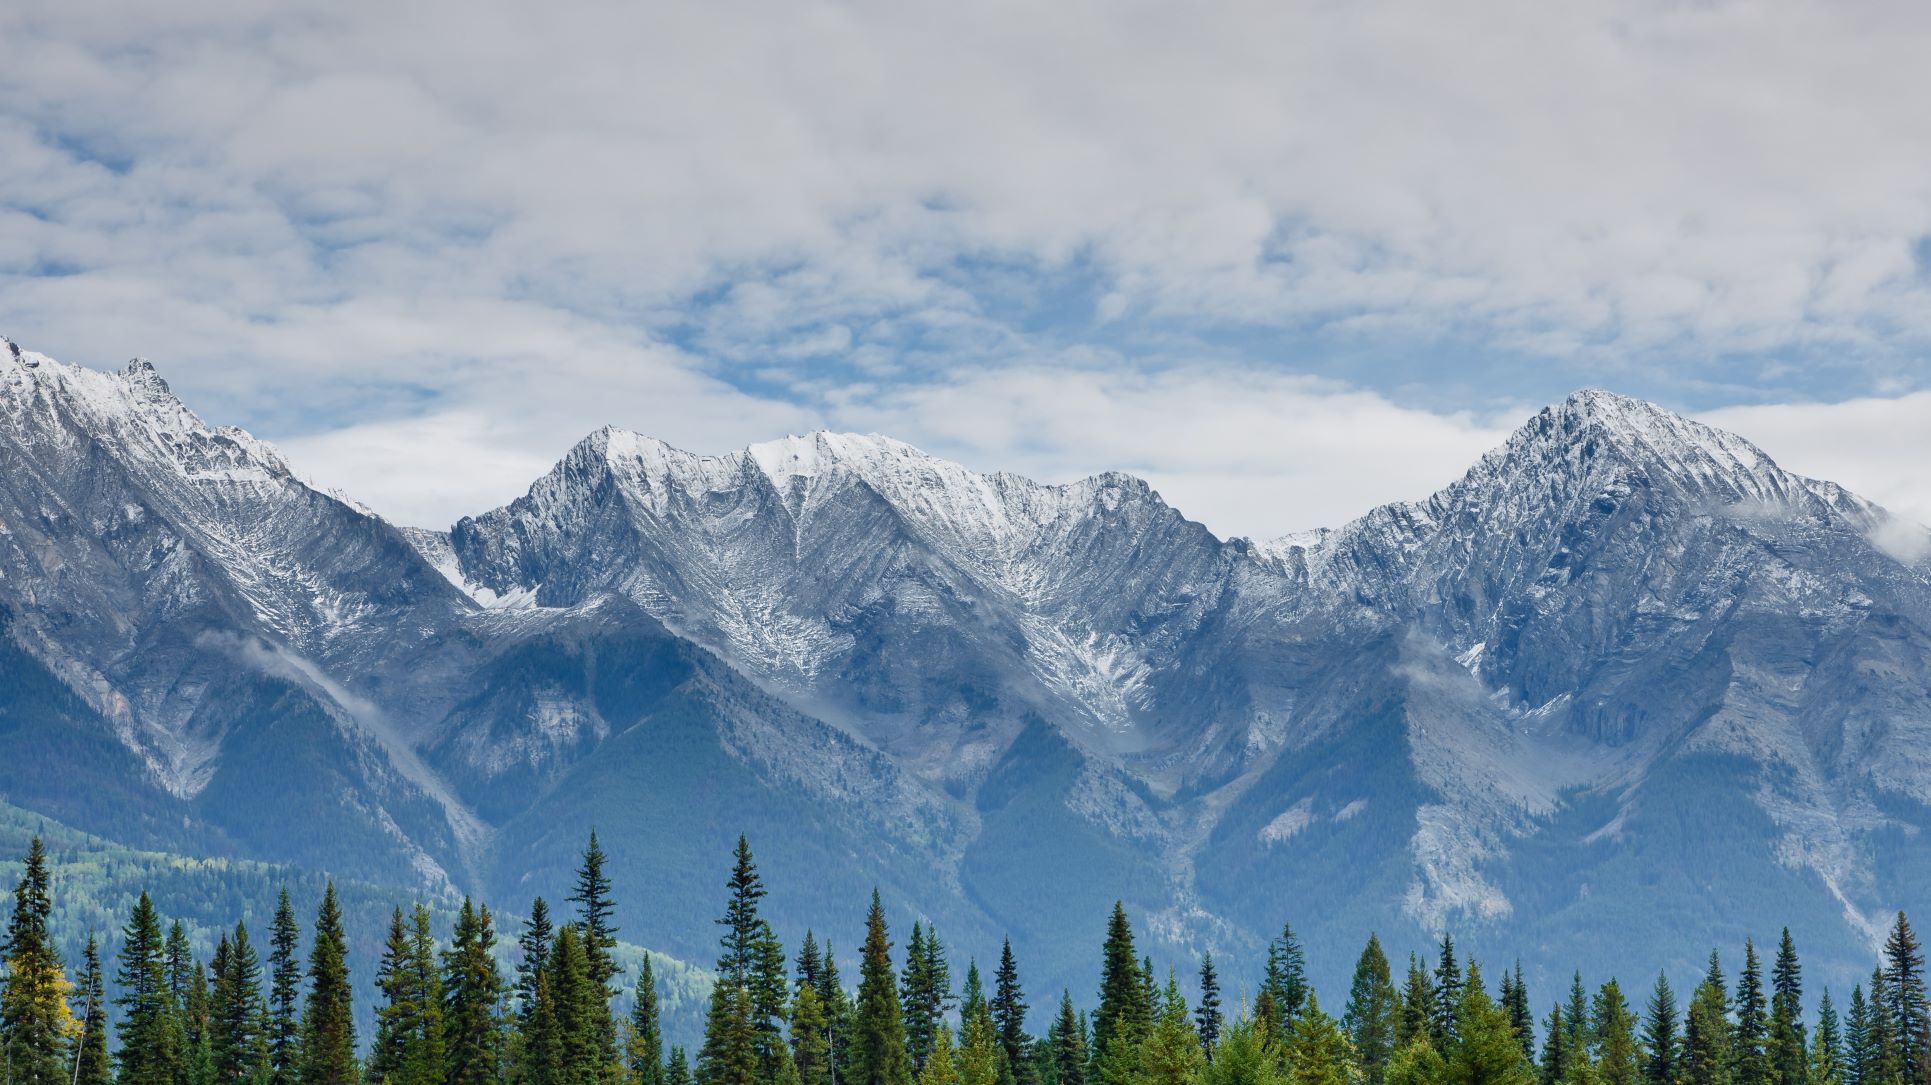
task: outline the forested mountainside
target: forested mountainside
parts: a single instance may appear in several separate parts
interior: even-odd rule
[[[1220,540],[1139,480],[1114,473],[1059,486],[970,471],[884,437],[817,433],[702,457],[615,428],[594,432],[517,501],[438,531],[397,526],[310,484],[268,444],[197,418],[146,362],[106,374],[7,345],[0,355],[0,789],[9,802],[134,847],[278,863],[509,906],[568,881],[567,845],[596,827],[621,857],[610,869],[628,937],[682,959],[706,959],[707,862],[744,831],[763,844],[778,934],[857,909],[867,893],[975,945],[1006,935],[1050,987],[1090,980],[1081,932],[1122,899],[1162,954],[1253,959],[1292,920],[1317,977],[1345,976],[1364,928],[1415,945],[1451,928],[1472,952],[1548,960],[1600,971],[1620,956],[1604,929],[1668,955],[1788,924],[1807,934],[1812,972],[1847,983],[1894,915],[1931,883],[1931,857],[1912,843],[1931,820],[1927,533],[1834,485],[1787,473],[1744,439],[1610,393],[1585,391],[1543,411],[1441,493],[1326,531],[1277,541]]]

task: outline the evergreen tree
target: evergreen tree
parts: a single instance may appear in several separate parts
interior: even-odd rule
[[[957,1060],[959,1085],[998,1085],[1004,1069],[1004,1053],[998,1042],[997,1031],[985,1002],[982,997],[969,1005],[964,999],[961,1003],[961,1024]]]
[[[53,906],[45,848],[39,836],[31,839],[21,878],[14,891],[14,904],[1,951],[8,981],[0,992],[0,1046],[4,1047],[10,1085],[67,1085],[69,1038],[79,1030],[67,1002],[68,982],[48,925]]]
[[[1876,1054],[1871,1045],[1870,1022],[1862,984],[1856,984],[1853,989],[1845,1026],[1844,1047],[1844,1066],[1847,1085],[1874,1085],[1875,1077],[1871,1072],[1876,1062]]]
[[[1255,1017],[1237,1016],[1226,1028],[1217,1049],[1216,1057],[1200,1076],[1202,1085],[1283,1085],[1284,1080],[1277,1050]]]
[[[1884,947],[1885,986],[1888,996],[1888,1022],[1900,1074],[1905,1082],[1915,1085],[1926,1080],[1931,1067],[1926,1051],[1929,1027],[1924,960],[1919,943],[1904,913],[1900,911]]]
[[[716,922],[725,929],[720,941],[721,951],[717,966],[720,980],[734,983],[749,992],[759,965],[763,924],[759,914],[759,902],[766,893],[745,837],[741,834],[737,842],[732,873],[727,883],[729,894],[725,914]]]
[[[1543,1050],[1539,1070],[1540,1085],[1562,1085],[1573,1078],[1570,1044],[1573,1033],[1567,1024],[1562,1004],[1556,1002],[1545,1021]]]
[[[1782,931],[1778,952],[1773,964],[1771,982],[1772,991],[1768,1038],[1769,1059],[1772,1077],[1776,1085],[1806,1085],[1809,1055],[1803,1020],[1801,968],[1789,929],[1785,927]]]
[[[1494,1003],[1484,988],[1477,969],[1471,964],[1466,982],[1460,983],[1461,997],[1453,1033],[1456,1037],[1453,1052],[1447,1060],[1445,1080],[1450,1085],[1531,1085],[1535,1077],[1529,1062],[1523,1055],[1507,1013]]]
[[[1191,1020],[1176,980],[1170,976],[1163,996],[1161,1013],[1153,1023],[1142,1046],[1135,1085],[1193,1085],[1206,1064],[1200,1037]]]
[[[831,1068],[827,1020],[817,987],[810,983],[800,982],[795,992],[791,1018],[792,1056],[801,1085],[829,1085]],[[949,1036],[935,1036],[933,1052],[938,1053],[942,1045],[945,1050],[943,1061],[950,1063]],[[921,1075],[920,1081],[925,1083],[926,1075]]]
[[[818,987],[826,1018],[829,1058],[829,1077],[832,1085],[848,1081],[856,1032],[852,1026],[853,1008],[850,998],[839,977],[833,945],[828,939],[824,948],[821,977]]]
[[[1709,973],[1693,994],[1685,1023],[1680,1080],[1683,1085],[1731,1085],[1730,1027],[1728,1016],[1728,1002],[1716,953],[1711,954]]]
[[[1663,973],[1659,971],[1656,983],[1647,1004],[1642,1037],[1644,1085],[1677,1085],[1681,1058],[1681,1044],[1678,1033],[1678,1012],[1674,993]]]
[[[77,996],[81,1005],[80,1033],[75,1044],[70,1079],[73,1085],[111,1085],[112,1067],[109,1054],[107,1010],[104,978],[97,940],[90,931],[83,953],[83,973]]]
[[[1204,1057],[1210,1062],[1223,1025],[1219,983],[1211,952],[1205,952],[1202,958],[1199,975],[1200,999],[1195,1015],[1196,1028],[1200,1038]]]
[[[1052,1050],[1052,1057],[1057,1085],[1086,1085],[1089,1057],[1085,1023],[1077,1015],[1069,992],[1063,992],[1058,1016],[1049,1033]]]
[[[867,933],[863,949],[860,984],[852,1028],[853,1036],[848,1079],[851,1085],[909,1085],[912,1079],[910,1061],[906,1053],[900,1004],[890,957],[891,948],[881,900],[875,889],[867,921]]]
[[[995,973],[994,991],[989,1007],[1000,1045],[1006,1057],[1011,1074],[1017,1085],[1038,1085],[1035,1071],[1028,1055],[1033,1041],[1024,1027],[1029,1006],[1025,999],[1009,937],[1003,941],[1000,962]]]
[[[557,1085],[561,1075],[562,1044],[548,952],[543,963],[533,971],[533,989],[521,1009],[512,1079],[519,1085]]]
[[[1093,1016],[1091,1054],[1095,1070],[1119,1047],[1119,1056],[1130,1062],[1126,1049],[1137,1044],[1149,1025],[1140,963],[1137,959],[1131,927],[1122,904],[1116,900],[1109,922],[1103,950],[1102,975],[1098,1006]],[[1108,1080],[1096,1073],[1090,1073],[1104,1085],[1124,1085],[1122,1081]]]
[[[356,1063],[352,998],[341,912],[334,885],[328,884],[319,910],[309,968],[310,991],[303,1011],[301,1049],[301,1085],[357,1085],[358,1073]]]
[[[923,924],[915,919],[906,947],[906,959],[900,982],[903,1024],[907,1052],[914,1074],[923,1077],[922,1071],[933,1048],[935,1034],[941,1024],[940,1015],[928,1005],[932,993],[926,975],[928,965]]]
[[[410,996],[410,942],[402,908],[398,905],[393,909],[381,958],[377,967],[375,985],[383,1000],[376,1010],[376,1030],[365,1069],[371,1085],[399,1084],[409,1051],[415,1006]]]
[[[538,975],[546,969],[555,933],[546,901],[540,896],[532,901],[529,918],[518,940],[518,956],[513,991],[520,1019],[526,1025],[535,1007]]]
[[[556,1085],[599,1085],[608,1070],[602,1047],[599,1006],[607,1013],[603,986],[592,976],[580,929],[574,924],[567,924],[557,930],[547,970],[555,1016],[556,1058]],[[722,984],[742,998],[743,991],[734,985]],[[699,1078],[704,1081],[706,1072],[700,1055]],[[746,1085],[732,1078],[729,1085]]]
[[[665,1075],[665,1085],[693,1085],[693,1079],[683,1047],[674,1045],[670,1050],[670,1055],[667,1061]]]
[[[721,980],[714,989],[704,1044],[698,1059],[697,1085],[757,1085],[759,1072],[756,1034],[750,995],[739,983]]]
[[[270,1085],[294,1085],[299,1070],[299,1017],[302,977],[299,949],[299,927],[287,889],[284,885],[280,891],[272,927],[269,963],[268,1030]]]
[[[959,1085],[960,1080],[957,1065],[957,1053],[952,1042],[950,1028],[941,1021],[933,1035],[928,1059],[924,1068],[917,1078],[918,1085]]]
[[[1388,961],[1376,935],[1372,934],[1357,961],[1343,1018],[1343,1026],[1353,1050],[1356,1065],[1367,1085],[1382,1085],[1388,1063],[1394,1054],[1398,1000]]]
[[[182,1085],[211,1085],[214,1074],[212,1033],[211,994],[205,971],[189,952],[185,930],[178,921],[171,926],[170,945],[180,947],[179,953],[171,950],[170,975],[184,977],[178,985],[186,992],[181,998],[180,1020],[182,1026],[184,1060],[177,1068],[176,1081]]]
[[[1322,1011],[1314,992],[1307,990],[1298,1013],[1290,1021],[1286,1047],[1287,1081],[1292,1085],[1351,1085],[1350,1049],[1348,1039],[1334,1019]]]
[[[1830,994],[1827,988],[1820,997],[1817,1027],[1811,1038],[1811,1047],[1808,1055],[1807,1080],[1811,1085],[1846,1085],[1846,1068],[1839,1020]]]
[[[237,923],[232,938],[227,940],[214,976],[214,996],[211,1003],[211,1049],[215,1082],[219,1085],[252,1085],[266,1077],[269,1069],[269,1042],[266,1004],[262,998],[260,961],[251,944],[245,923]]]
[[[1272,996],[1280,1023],[1285,1026],[1298,1014],[1307,996],[1308,989],[1305,976],[1304,952],[1291,925],[1284,925],[1282,934],[1269,945],[1263,987]]]
[[[1623,995],[1617,982],[1612,978],[1601,987],[1592,1004],[1592,1031],[1596,1046],[1596,1073],[1601,1085],[1639,1085],[1639,1053],[1636,1037],[1636,1018]]]
[[[1734,1004],[1735,1020],[1731,1051],[1732,1085],[1771,1085],[1771,1065],[1768,1052],[1769,1022],[1759,960],[1752,941],[1746,938],[1744,966],[1739,975]]]
[[[638,983],[635,992],[626,1049],[629,1085],[663,1085],[664,1063],[662,1016],[650,955],[646,953],[641,961]],[[816,1042],[821,1048],[824,1041],[822,1014],[817,1014],[813,1025]],[[813,1005],[817,1005],[815,990],[802,983],[798,993],[801,998],[807,990],[812,992]],[[824,1085],[818,1078],[806,1076],[803,1085]],[[797,1023],[794,1014],[794,1030],[806,1027]]]
[[[500,1076],[504,1052],[502,1028],[498,1014],[505,995],[504,984],[495,959],[496,936],[491,913],[487,906],[478,907],[466,896],[459,911],[450,947],[442,956],[444,1059],[444,1085],[494,1085]],[[640,1085],[659,1085],[654,1080]]]
[[[578,925],[588,976],[598,991],[584,1001],[590,1020],[588,1038],[593,1041],[597,1081],[614,1082],[622,1073],[617,1026],[610,1003],[619,969],[612,955],[618,929],[612,921],[615,905],[611,895],[611,882],[603,870],[607,859],[592,829],[575,881],[573,893],[568,899],[578,906]],[[782,979],[777,999],[783,1000]]]
[[[1433,988],[1435,999],[1430,1029],[1431,1039],[1446,1053],[1451,1051],[1457,1039],[1458,1020],[1463,994],[1463,980],[1451,935],[1445,932],[1440,943],[1438,961],[1434,974]]]
[[[1902,1069],[1902,1053],[1898,1044],[1893,1010],[1895,1005],[1889,987],[1885,968],[1880,965],[1874,969],[1870,980],[1867,1021],[1868,1042],[1872,1056],[1867,1067],[1868,1085],[1905,1085]]]
[[[1405,1048],[1418,1036],[1428,1037],[1432,1045],[1435,994],[1430,980],[1418,957],[1411,952],[1407,974],[1396,1022],[1396,1049]]]
[[[1595,1070],[1595,1049],[1597,1038],[1593,1030],[1591,1008],[1579,971],[1573,973],[1569,999],[1564,1011],[1564,1023],[1568,1030],[1566,1045],[1569,1057],[1569,1072],[1572,1077],[1594,1076]]]
[[[1384,1085],[1442,1085],[1447,1075],[1447,1067],[1424,1030],[1415,1033],[1407,1043],[1397,1049],[1390,1060],[1384,1076]]]
[[[143,891],[124,926],[116,980],[120,993],[116,1001],[122,1012],[116,1060],[120,1085],[176,1085],[182,1056],[176,1007],[169,985],[166,953],[160,921],[149,895]]]
[[[1521,964],[1518,958],[1512,976],[1505,972],[1506,984],[1501,1001],[1502,1007],[1509,1017],[1512,1029],[1524,1054],[1525,1059],[1533,1060],[1535,1034],[1533,1014]]]

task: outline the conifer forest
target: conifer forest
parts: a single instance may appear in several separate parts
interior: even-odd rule
[[[116,932],[88,931],[77,960],[64,959],[54,921],[59,884],[40,837],[27,850],[6,929],[0,1011],[6,1085],[927,1085],[1920,1085],[1931,1080],[1931,1009],[1922,948],[1905,914],[1899,913],[1863,981],[1841,1002],[1828,990],[1806,992],[1798,949],[1788,928],[1769,951],[1746,939],[1739,957],[1711,949],[1705,974],[1684,999],[1662,974],[1626,992],[1620,978],[1532,994],[1520,963],[1464,958],[1451,935],[1397,963],[1369,933],[1347,990],[1322,997],[1308,980],[1295,931],[1285,925],[1254,976],[1224,974],[1210,952],[1185,962],[1157,962],[1136,947],[1132,920],[1120,904],[1105,918],[1096,991],[1029,992],[1009,940],[985,956],[990,976],[916,919],[899,942],[876,892],[857,943],[855,984],[841,974],[832,931],[787,950],[759,910],[766,891],[748,842],[740,838],[724,881],[715,967],[698,1043],[671,1043],[649,954],[630,975],[617,959],[616,900],[593,832],[566,902],[533,899],[526,914],[501,925],[489,908],[466,899],[446,925],[426,904],[395,905],[378,959],[354,959],[333,882],[313,916],[298,916],[284,889],[266,931],[236,921],[205,960],[144,892]],[[359,1029],[352,973],[374,970],[373,1029]]]

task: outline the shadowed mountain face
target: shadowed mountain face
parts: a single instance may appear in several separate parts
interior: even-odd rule
[[[1060,487],[971,472],[884,437],[818,434],[703,458],[621,430],[593,433],[516,502],[437,532],[397,527],[302,482],[268,445],[196,419],[144,362],[107,376],[6,347],[0,350],[0,711],[6,799],[122,839],[476,889],[506,904],[558,889],[581,834],[596,824],[612,846],[627,937],[702,960],[724,855],[740,829],[757,847],[782,927],[857,922],[870,885],[973,950],[1008,931],[1040,983],[1087,985],[1087,949],[1116,896],[1146,918],[1162,953],[1249,953],[1288,920],[1305,933],[1317,979],[1335,981],[1370,927],[1410,945],[1447,925],[1476,949],[1613,967],[1606,928],[1694,964],[1711,944],[1791,924],[1826,978],[1852,975],[1881,916],[1931,884],[1931,858],[1910,843],[1931,820],[1931,538],[1836,486],[1785,473],[1749,443],[1637,401],[1585,391],[1537,415],[1450,488],[1333,530],[1269,543],[1217,539],[1135,478],[1107,474]]]

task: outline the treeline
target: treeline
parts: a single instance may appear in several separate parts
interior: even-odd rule
[[[1008,941],[987,984],[973,961],[959,983],[938,932],[915,922],[896,966],[885,914],[874,892],[853,989],[841,981],[832,945],[809,932],[791,957],[759,910],[765,891],[747,844],[740,838],[727,888],[716,974],[700,1049],[667,1048],[650,960],[641,961],[625,1018],[614,1013],[621,976],[606,859],[592,833],[562,923],[539,897],[513,945],[500,947],[490,909],[465,901],[443,941],[428,907],[396,908],[375,974],[380,997],[373,1036],[358,1046],[340,906],[330,886],[306,939],[284,892],[261,952],[241,922],[201,962],[178,924],[165,925],[146,894],[131,909],[116,962],[112,1003],[97,940],[90,934],[73,981],[48,929],[53,908],[45,850],[32,841],[7,925],[0,1013],[6,1085],[647,1085],[1931,1085],[1931,1019],[1921,947],[1901,912],[1868,983],[1854,988],[1842,1017],[1827,991],[1807,1017],[1799,957],[1787,929],[1766,972],[1749,941],[1733,986],[1715,952],[1685,1011],[1661,974],[1639,1009],[1613,979],[1591,993],[1578,977],[1538,1024],[1520,965],[1501,971],[1493,995],[1478,963],[1461,961],[1449,936],[1429,961],[1411,954],[1399,983],[1377,938],[1368,938],[1339,1017],[1327,1011],[1306,979],[1300,947],[1290,927],[1272,943],[1253,998],[1228,1001],[1211,954],[1198,961],[1191,1007],[1176,974],[1138,953],[1127,913],[1116,904],[1101,951],[1101,985],[1089,1013],[1066,992],[1035,1019]]]

